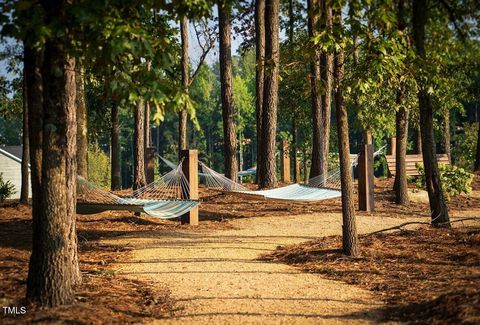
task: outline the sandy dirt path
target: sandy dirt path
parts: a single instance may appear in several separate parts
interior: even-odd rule
[[[170,288],[178,309],[173,318],[158,322],[162,323],[227,324],[297,324],[372,323],[379,319],[379,309],[384,305],[367,291],[345,283],[325,279],[317,274],[303,273],[291,266],[257,261],[258,256],[273,250],[278,246],[303,242],[322,236],[341,234],[341,214],[316,214],[281,217],[266,217],[230,220],[235,229],[207,231],[193,230],[164,231],[127,236],[109,240],[110,243],[133,247],[132,259],[127,263],[114,266],[120,274],[148,281],[153,284]],[[358,218],[359,232],[364,233],[400,224],[407,219],[370,217]]]

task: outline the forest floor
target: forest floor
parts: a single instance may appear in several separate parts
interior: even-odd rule
[[[201,226],[192,227],[173,221],[162,221],[150,218],[136,218],[127,213],[109,212],[91,216],[78,216],[80,262],[84,283],[77,291],[75,305],[45,310],[27,306],[27,314],[14,317],[1,314],[0,323],[37,322],[52,323],[59,322],[95,324],[153,322],[186,323],[368,323],[381,321],[448,320],[478,322],[480,248],[479,223],[474,220],[454,223],[454,230],[438,230],[415,224],[406,226],[399,232],[381,233],[360,239],[362,246],[361,258],[354,259],[343,258],[339,253],[341,226],[341,207],[339,199],[307,204],[248,200],[203,190],[200,212]],[[11,203],[0,207],[0,306],[24,306],[23,301],[31,240],[30,207]],[[376,185],[376,209],[375,213],[357,212],[359,232],[364,234],[408,222],[429,222],[428,201],[423,192],[410,193],[414,201],[410,208],[401,208],[392,203],[391,180],[377,180]],[[480,183],[477,177],[472,195],[455,198],[449,203],[452,219],[480,215]]]

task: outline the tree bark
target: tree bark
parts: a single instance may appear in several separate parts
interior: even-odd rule
[[[236,149],[237,145],[236,140],[236,134],[234,116],[235,115],[233,101],[232,65],[231,52],[231,28],[230,21],[231,9],[230,2],[226,0],[220,0],[218,4],[219,30],[220,74],[223,124],[224,138],[224,154],[225,176],[233,181],[237,181],[238,167]]]
[[[33,218],[33,246],[27,283],[27,298],[44,306],[55,306],[73,302],[74,297],[73,286],[80,281],[77,254],[77,247],[75,223],[76,171],[76,148],[75,67],[75,59],[68,56],[61,39],[51,38],[46,41],[42,70],[43,86],[43,130],[41,194],[43,212],[38,219]],[[46,13],[46,17],[53,17],[65,21],[65,12],[66,2],[52,4],[46,1],[42,3]]]
[[[139,100],[139,102],[135,104],[134,115],[134,173],[133,190],[146,186],[145,165],[145,154],[144,123],[145,109],[144,105],[143,100]]]
[[[29,165],[30,161],[29,146],[29,140],[28,117],[27,92],[26,79],[26,72],[24,67],[24,77],[22,85],[23,87],[23,120],[22,143],[22,151],[21,174],[22,179],[21,186],[20,199],[20,203],[24,204],[28,204],[29,194],[29,187],[30,183],[29,176]]]
[[[121,161],[121,152],[120,133],[119,110],[117,103],[112,99],[111,118],[111,188],[113,191],[122,189]]]
[[[265,65],[262,124],[262,139],[261,154],[263,154],[259,168],[259,173],[261,177],[259,184],[259,188],[271,188],[276,186],[276,162],[275,158],[277,117],[278,95],[279,53],[279,0],[266,0],[265,5]]]
[[[320,53],[317,46],[313,44],[313,54],[310,63],[310,79],[311,101],[312,106],[311,109],[313,128],[312,147],[312,153],[310,177],[315,177],[322,174],[321,165],[321,157],[324,151],[323,147],[324,143],[322,138],[323,130],[321,99],[321,93],[320,89],[321,85],[320,77]],[[317,30],[319,27],[319,0],[307,0],[308,10],[308,29],[309,37],[312,38],[318,34]]]
[[[474,171],[476,172],[480,171],[480,122],[477,123],[478,128],[477,137],[476,155],[476,157],[474,167]]]
[[[188,42],[188,21],[186,16],[182,16],[181,19],[180,30],[181,28],[181,39],[182,53],[181,57],[182,71],[182,85],[185,91],[188,93],[189,82],[189,65]],[[182,109],[179,114],[179,156],[182,150],[186,150],[188,145],[187,144],[187,111],[184,109]]]
[[[293,117],[293,123],[292,127],[293,131],[293,147],[292,145],[294,164],[294,179],[295,183],[299,183],[301,182],[300,169],[300,163],[298,155],[298,129],[296,119],[296,117]]]
[[[75,72],[76,90],[77,124],[77,171],[78,175],[86,179],[88,178],[88,150],[87,127],[87,113],[85,100],[84,81],[84,70],[82,65],[77,63]]]
[[[450,124],[450,117],[449,112],[446,112],[444,116],[443,117],[443,144],[442,142],[443,151],[448,157],[448,158],[451,163],[451,145]]]
[[[396,170],[394,186],[396,199],[396,203],[402,205],[409,206],[408,187],[406,169],[406,155],[408,139],[408,111],[403,104],[404,90],[404,86],[402,83],[397,93],[396,101],[398,108],[396,115]],[[397,9],[398,21],[398,29],[401,33],[406,29],[406,14],[403,0],[399,0]]]
[[[43,91],[41,70],[40,70],[43,54],[37,51],[31,46],[28,36],[24,44],[24,67],[27,92],[28,121],[29,127],[30,162],[31,168],[32,196],[32,252],[30,258],[27,285],[27,297],[31,296],[37,299],[40,294],[39,289],[33,288],[37,282],[35,278],[38,276],[38,265],[40,265],[43,257],[41,248],[43,221],[45,218],[42,200],[42,159],[43,137]]]
[[[396,203],[402,205],[407,206],[409,205],[408,188],[406,169],[406,157],[408,134],[408,110],[402,105],[403,97],[403,88],[397,92],[397,103],[399,107],[396,113],[396,170],[394,186],[396,199]]]
[[[331,120],[332,85],[333,73],[333,54],[322,52],[320,55],[320,62],[321,82],[324,87],[321,96],[322,118],[322,132],[321,137],[323,141],[323,151],[320,155],[320,172],[325,180],[328,176],[328,166]],[[332,32],[332,0],[321,0],[321,8],[322,12],[321,21],[321,28],[326,30],[330,35]]]
[[[342,209],[343,221],[342,232],[343,250],[344,254],[356,257],[359,253],[357,232],[353,198],[353,190],[350,159],[349,136],[349,129],[347,111],[344,102],[343,92],[344,60],[344,51],[341,47],[335,54],[334,67],[334,72],[335,88],[334,93],[337,119],[338,141],[340,164],[341,187],[342,199]],[[341,11],[335,13],[334,21],[336,30],[341,29]]]
[[[444,194],[442,189],[435,149],[435,145],[433,129],[433,107],[430,95],[427,90],[428,86],[422,83],[419,77],[419,87],[418,94],[420,113],[420,118],[421,138],[427,190],[428,191],[431,213],[432,225],[450,227],[449,216]],[[413,36],[417,54],[422,61],[426,61],[425,38],[425,26],[427,21],[426,10],[426,0],[413,1]]]
[[[264,79],[264,70],[265,48],[265,0],[256,0],[255,5],[255,18],[256,64],[256,130],[256,134],[257,142],[256,140],[257,150],[256,149],[257,164],[258,169],[261,164],[262,155],[261,150],[262,137],[263,103]],[[261,178],[260,174],[257,171],[257,184]]]

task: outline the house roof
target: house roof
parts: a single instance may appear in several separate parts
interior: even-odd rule
[[[22,146],[0,146],[0,154],[2,154],[16,161],[21,163],[22,159]]]

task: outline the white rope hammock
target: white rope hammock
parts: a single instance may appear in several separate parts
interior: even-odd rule
[[[265,199],[292,201],[319,201],[339,197],[341,196],[340,168],[338,167],[328,171],[327,175],[319,175],[310,179],[304,184],[293,184],[278,188],[265,190],[251,190],[246,187],[231,180],[210,168],[203,163],[199,162],[201,172],[204,176],[207,187],[216,190],[224,192],[235,193],[254,196]],[[354,159],[351,159],[351,165],[354,166],[358,165],[359,154],[357,154]],[[380,155],[384,151],[385,146],[374,152],[374,156]]]
[[[126,210],[134,212],[143,212],[153,217],[167,219],[179,217],[197,206],[199,202],[183,199],[189,197],[190,186],[185,176],[182,171],[182,162],[171,171],[155,181],[147,185],[132,192],[131,196],[125,197],[121,197],[97,187],[78,175],[77,182],[77,212],[81,214],[90,214],[97,213],[109,210]]]

